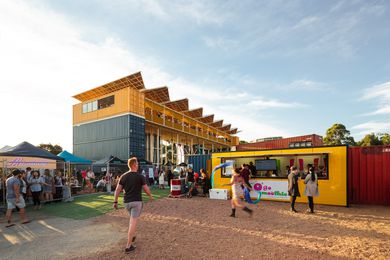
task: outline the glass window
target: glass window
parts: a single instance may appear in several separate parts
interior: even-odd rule
[[[312,145],[312,143],[310,142],[306,142],[306,146],[309,147],[313,146]]]
[[[88,103],[87,106],[87,112],[91,112],[92,110],[92,103]]]
[[[97,101],[93,101],[92,104],[92,111],[98,110],[97,109],[98,102]]]
[[[300,147],[300,146],[299,142],[295,143],[294,142],[294,147]]]
[[[99,109],[101,109],[109,107],[114,105],[114,95],[112,96],[108,96],[110,97],[103,98],[97,101],[98,110]]]
[[[87,104],[83,104],[82,109],[82,113],[87,113]]]
[[[221,168],[221,177],[224,178],[231,178],[231,177],[233,173],[234,165],[234,160],[229,160],[231,159],[227,160],[222,160],[222,162],[230,162],[232,161],[233,163],[233,165],[225,168]]]

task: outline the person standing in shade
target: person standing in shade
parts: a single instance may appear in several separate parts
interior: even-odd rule
[[[45,169],[44,174],[44,187],[43,185],[44,198],[46,201],[46,203],[51,202],[53,199],[53,192],[54,180],[50,173],[49,169]]]
[[[141,214],[143,206],[142,197],[142,188],[149,197],[151,201],[153,198],[144,176],[138,173],[138,162],[136,157],[133,157],[128,160],[128,166],[130,170],[122,175],[117,186],[115,191],[113,207],[118,210],[118,198],[120,193],[124,190],[124,207],[128,212],[130,216],[129,226],[128,231],[128,237],[127,244],[125,249],[125,253],[129,253],[135,250],[136,248],[133,244],[135,241],[136,235],[135,237],[137,221]]]
[[[240,174],[242,177],[247,186],[250,186],[248,187],[252,188],[251,184],[249,182],[250,173],[249,168],[247,164],[243,164]]]
[[[255,177],[257,174],[256,166],[254,165],[252,161],[250,162],[248,168],[249,166],[250,173],[252,177]]]
[[[165,173],[161,168],[158,180],[159,184],[159,188],[161,189],[165,189]]]
[[[40,176],[40,173],[37,171],[33,171],[29,183],[33,199],[34,207],[34,209],[40,209],[41,207],[41,203],[40,198],[42,190],[42,186],[44,182]]]
[[[170,169],[168,169],[167,174],[167,176],[168,186],[171,187],[171,181],[174,177],[174,175]]]
[[[194,176],[194,172],[191,167],[190,167],[187,172],[186,177],[186,183],[188,187],[189,191],[187,195],[188,198],[192,198],[193,189],[194,189],[195,180]]]
[[[288,190],[289,194],[291,197],[291,211],[293,212],[297,212],[296,208],[295,210],[295,205],[296,197],[300,197],[300,194],[298,185],[298,181],[299,177],[298,170],[296,166],[292,166],[291,169],[291,171],[288,177]]]
[[[6,216],[7,222],[6,227],[10,227],[16,225],[12,223],[11,222],[12,214],[12,210],[18,207],[20,211],[19,212],[22,223],[22,224],[26,224],[30,222],[27,218],[25,214],[25,202],[21,193],[20,192],[20,181],[19,176],[21,175],[21,171],[17,169],[12,171],[12,176],[6,180],[6,184],[7,192],[6,196],[7,204],[7,209]]]
[[[203,195],[206,196],[209,192],[209,180],[206,173],[204,169],[202,169],[204,168],[200,169],[201,176],[200,177],[202,183],[203,191]]]
[[[310,167],[307,175],[304,181],[306,185],[305,190],[305,194],[308,198],[309,206],[308,212],[313,213],[314,213],[314,202],[313,197],[318,196],[319,196],[318,185],[318,179],[317,175],[314,171],[314,167]]]

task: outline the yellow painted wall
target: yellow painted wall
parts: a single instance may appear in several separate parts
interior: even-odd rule
[[[126,88],[107,95],[102,96],[97,99],[90,100],[86,102],[80,103],[73,106],[73,125],[77,124],[96,120],[127,113],[133,113],[144,117],[144,110],[145,112],[144,103],[144,94],[134,89],[130,88]],[[115,94],[115,102],[113,106],[101,109],[86,113],[82,113],[82,108],[83,104],[87,103],[103,98],[107,97]]]
[[[297,155],[319,154],[324,153],[328,153],[328,169],[329,179],[319,180],[318,183],[320,196],[314,198],[314,202],[320,204],[347,206],[347,146],[338,146],[336,147],[327,147],[311,148],[293,149],[271,150],[238,152],[218,153],[212,153],[212,168],[213,168],[220,164],[222,158],[229,160],[229,158],[240,157],[252,157],[268,155],[278,156],[290,154]],[[215,188],[227,188],[223,184],[228,184],[231,178],[221,178],[221,169],[215,172],[214,180]],[[304,194],[305,186],[303,180],[299,180],[299,189],[302,197],[297,198],[297,202],[303,202],[307,203],[307,198]],[[258,178],[264,180],[285,180],[287,179],[273,178]]]

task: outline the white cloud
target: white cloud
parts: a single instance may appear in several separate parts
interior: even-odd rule
[[[206,46],[213,49],[217,49],[221,50],[228,51],[235,49],[239,47],[239,41],[221,37],[203,37],[203,40]]]
[[[368,122],[356,125],[351,128],[352,130],[356,130],[356,133],[353,134],[357,136],[358,137],[362,137],[367,134],[374,133],[389,133],[390,131],[390,121],[386,122],[375,121],[371,121],[369,122]]]
[[[229,17],[228,13],[219,12],[214,6],[212,2],[208,1],[194,1],[192,2],[174,1],[142,0],[144,1],[139,1],[131,2],[130,8],[134,8],[135,4],[139,10],[151,15],[165,22],[171,22],[176,21],[183,18],[194,22],[199,25],[222,25]]]
[[[360,99],[361,101],[370,100],[374,100],[377,105],[377,110],[365,114],[363,114],[367,116],[372,115],[381,115],[390,114],[390,82],[386,82],[381,84],[373,86],[364,90],[361,98]]]
[[[361,98],[361,100],[367,100],[371,99],[378,98],[382,101],[390,101],[390,82],[387,82],[365,89]]]
[[[0,1],[0,87],[1,98],[0,107],[2,114],[2,129],[0,139],[0,146],[9,145],[15,145],[23,141],[28,141],[36,145],[43,142],[49,142],[60,145],[67,150],[72,151],[72,105],[76,103],[71,97],[76,94],[138,71],[142,71],[145,83],[148,88],[167,84],[170,88],[172,99],[188,97],[193,107],[203,106],[209,113],[216,112],[216,118],[225,118],[225,123],[231,123],[241,129],[247,138],[253,133],[252,139],[259,136],[282,135],[280,131],[270,125],[259,122],[255,119],[245,119],[245,126],[241,123],[243,119],[235,108],[235,99],[248,97],[248,93],[241,91],[230,91],[220,92],[213,89],[211,85],[202,87],[187,80],[175,77],[164,71],[154,59],[144,56],[140,57],[127,48],[121,40],[108,34],[103,40],[92,43],[85,40],[88,33],[77,24],[73,24],[65,17],[41,6],[37,7],[29,2],[15,1]],[[229,110],[223,111],[215,111],[218,104],[231,104]],[[159,7],[151,6],[158,12]],[[165,15],[161,10],[160,15]]]
[[[267,100],[260,97],[255,97],[254,100],[250,101],[248,104],[249,107],[252,107],[256,109],[261,109],[280,108],[290,108],[303,107],[307,107],[307,105],[296,102],[284,102],[277,100]]]
[[[0,66],[1,76],[0,80],[2,121],[7,123],[2,129],[0,139],[0,146],[7,144],[14,145],[23,141],[28,141],[34,144],[45,142],[57,143],[72,151],[72,104],[77,103],[70,96],[140,70],[144,71],[145,81],[162,83],[162,79],[166,79],[167,75],[152,64],[148,64],[147,59],[139,57],[128,51],[120,40],[108,36],[102,42],[92,43],[83,40],[83,32],[77,25],[71,24],[62,16],[49,10],[33,6],[24,2],[16,1],[1,1],[0,6]]]
[[[323,90],[327,90],[328,88],[324,83],[318,82],[313,81],[305,79],[300,79],[302,80],[297,80],[289,84],[284,88],[288,89],[293,90],[299,89],[312,91]]]

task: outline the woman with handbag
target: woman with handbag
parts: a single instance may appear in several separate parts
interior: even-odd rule
[[[314,201],[313,197],[318,196],[319,196],[318,185],[318,179],[317,175],[314,171],[314,169],[315,168],[311,167],[309,169],[309,175],[308,173],[304,181],[306,185],[305,191],[305,195],[308,197],[309,207],[308,212],[310,213],[314,213]]]

